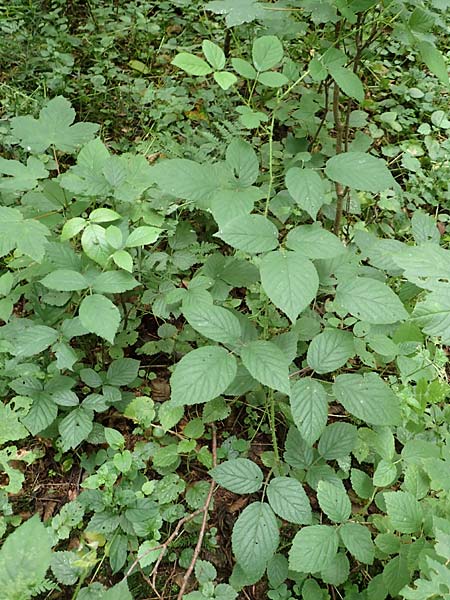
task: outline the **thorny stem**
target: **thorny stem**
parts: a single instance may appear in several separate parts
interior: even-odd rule
[[[275,459],[278,466],[280,462],[280,458],[277,437],[276,433],[275,410],[275,405],[274,392],[270,389],[268,394],[269,406],[269,418],[273,449],[274,451]]]

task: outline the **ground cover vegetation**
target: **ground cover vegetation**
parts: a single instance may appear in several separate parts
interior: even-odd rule
[[[1,77],[0,248],[0,598],[96,600],[159,599],[383,600],[390,597],[417,600],[450,598],[450,429],[448,353],[450,338],[449,165],[448,59],[450,11],[448,1],[296,0],[220,0],[10,1],[0,8]]]

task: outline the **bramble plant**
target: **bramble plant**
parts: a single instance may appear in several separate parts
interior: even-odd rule
[[[140,82],[127,81],[154,123],[154,134],[111,143],[98,124],[76,120],[70,72],[50,75],[57,92],[34,114],[9,116],[2,132],[6,158],[0,158],[0,418],[0,512],[0,587],[8,599],[57,598],[108,600],[146,597],[233,600],[241,596],[277,600],[334,598],[380,600],[390,597],[421,600],[450,597],[449,427],[447,345],[450,341],[450,253],[447,242],[449,120],[441,94],[450,85],[440,38],[448,39],[448,11],[446,2],[303,1],[298,3],[224,0],[192,3],[182,22],[182,1],[161,4],[154,27],[167,23],[169,15],[192,28],[186,42],[158,44],[166,62],[126,54]],[[76,490],[57,511],[23,520],[19,504],[33,468],[47,460],[79,475]],[[81,35],[91,32],[111,48],[117,13],[141,45],[148,17],[138,2],[113,14],[102,4],[90,7]],[[159,84],[139,78],[150,73],[159,68]],[[111,77],[117,66],[104,57]],[[79,93],[90,77],[82,73]]]

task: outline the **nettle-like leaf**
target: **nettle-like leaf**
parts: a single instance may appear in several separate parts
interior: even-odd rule
[[[32,597],[34,588],[43,582],[51,561],[51,539],[47,530],[36,515],[24,523],[7,537],[0,551],[0,585],[3,597],[9,600],[27,600]]]
[[[4,176],[0,178],[0,191],[13,192],[17,193],[32,190],[37,186],[39,180],[45,179],[48,176],[48,172],[41,160],[34,157],[28,157],[26,165],[16,160],[8,160],[0,157],[0,174]]]
[[[275,225],[268,219],[261,215],[250,214],[238,217],[231,220],[224,224],[215,235],[223,240],[232,247],[253,254],[267,252],[274,249],[278,244],[278,231]]]
[[[18,117],[11,118],[12,135],[24,149],[37,154],[44,152],[51,146],[58,150],[66,152],[73,152],[76,148],[89,141],[99,129],[99,125],[92,123],[78,123],[72,125],[75,118],[75,112],[69,101],[62,96],[58,96],[48,102],[44,108],[40,111],[38,120],[30,116]]]
[[[176,406],[189,405],[208,402],[222,394],[235,378],[237,370],[237,363],[233,355],[223,348],[215,346],[205,346],[192,351],[187,354],[177,364],[170,380],[172,393],[171,398],[172,404]]]
[[[320,481],[317,490],[317,498],[322,511],[327,515],[329,519],[337,523],[345,522],[349,517],[351,513],[351,504],[343,483],[337,484],[326,481]]]
[[[97,335],[107,340],[112,344],[119,327],[121,318],[119,310],[108,298],[101,294],[93,294],[84,298],[81,303],[79,309],[79,316],[81,323],[88,331]]]
[[[342,525],[339,530],[340,537],[347,550],[360,562],[364,564],[372,564],[374,559],[374,553],[375,549],[370,530],[365,526],[358,523],[349,522]]]
[[[353,334],[349,332],[336,329],[327,329],[313,338],[308,348],[307,355],[307,362],[310,367],[318,373],[322,374],[334,371],[345,365],[349,358],[353,357],[355,353],[355,349],[353,339]]]
[[[374,425],[398,425],[400,422],[400,404],[399,400],[387,383],[385,383],[377,373],[367,373],[363,375],[355,374],[344,374],[337,377],[333,386],[333,391],[337,399],[349,413],[367,423]]]
[[[263,474],[260,468],[253,461],[242,458],[227,460],[208,472],[211,476],[220,486],[237,494],[247,494],[256,492],[261,488],[263,480]]]
[[[411,492],[399,491],[391,492],[385,492],[383,496],[386,503],[386,508],[389,520],[393,528],[402,533],[415,533],[420,531],[424,516],[421,505]]]
[[[268,504],[263,502],[254,502],[244,509],[235,523],[233,528],[232,539],[232,545],[233,551],[238,563],[248,576],[261,577],[266,567],[268,562],[275,552],[278,546],[279,540],[279,531],[276,519],[272,510]]]
[[[301,483],[297,480],[291,477],[275,477],[270,482],[267,488],[267,497],[270,505],[274,512],[283,519],[292,523],[309,525],[312,521],[312,513],[310,503]]]
[[[4,256],[16,248],[22,253],[31,258],[37,262],[42,262],[45,252],[45,248],[47,244],[47,239],[50,235],[50,231],[45,225],[38,221],[33,219],[24,219],[22,213],[17,209],[9,207],[0,206],[0,256]]]
[[[305,441],[312,445],[321,435],[326,425],[328,416],[328,402],[327,395],[323,386],[319,381],[305,377],[298,380],[292,387],[290,397],[290,402],[293,420]]]
[[[291,570],[303,573],[314,573],[322,570],[328,567],[335,557],[338,551],[339,537],[336,529],[326,525],[314,525],[303,527],[295,536],[289,554],[289,567]]]
[[[389,170],[384,160],[377,158],[373,155],[361,152],[345,152],[334,156],[327,161],[325,172],[328,177],[333,181],[338,182],[345,186],[358,190],[377,193],[397,185]]]
[[[289,372],[289,362],[282,350],[272,342],[268,341],[259,340],[250,343],[244,346],[241,351],[242,362],[251,375],[259,382],[273,389],[278,390],[286,394],[290,393]]]
[[[255,0],[212,0],[205,5],[205,9],[220,15],[225,15],[225,19],[227,27],[233,27],[244,23],[248,23],[260,18],[264,17],[264,13],[263,4]]]
[[[324,183],[319,174],[311,169],[293,167],[286,172],[286,185],[290,194],[297,203],[301,209],[305,211],[315,220],[318,212],[322,206],[326,202],[325,195],[325,188]]]
[[[290,249],[298,252],[313,260],[318,259],[331,259],[347,252],[346,248],[340,239],[332,233],[324,229],[317,223],[313,225],[301,225],[290,230],[286,238],[286,246]]]
[[[319,284],[319,278],[316,270],[312,262],[297,252],[288,252],[277,251],[266,254],[262,259],[260,268],[262,285],[264,290],[272,302],[285,313],[293,323],[300,314],[316,296]]]
[[[59,424],[59,432],[61,436],[63,451],[76,448],[80,443],[86,439],[92,430],[93,426],[93,411],[80,406],[70,411],[65,418],[62,419]]]

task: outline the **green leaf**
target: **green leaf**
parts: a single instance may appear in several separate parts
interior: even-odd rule
[[[298,316],[309,304],[315,298],[319,284],[319,278],[316,270],[312,262],[297,252],[288,252],[277,251],[266,254],[263,258],[260,266],[262,286],[271,301],[291,319],[294,323]]]
[[[258,82],[263,85],[267,87],[273,88],[277,88],[281,87],[289,82],[288,78],[284,74],[277,72],[270,71],[264,72],[259,74],[258,78]]]
[[[395,181],[386,165],[385,161],[369,154],[361,152],[345,152],[334,156],[327,161],[325,171],[326,175],[333,181],[338,182],[345,186],[358,190],[376,193],[383,191],[396,185]]]
[[[400,406],[399,400],[392,390],[381,378],[377,373],[371,372],[363,375],[355,374],[344,374],[337,377],[333,385],[333,391],[337,399],[349,413],[367,423],[374,425],[390,425],[392,426],[400,424],[401,419]]]
[[[198,76],[205,76],[213,72],[213,70],[207,62],[200,58],[190,53],[183,52],[176,55],[174,59],[171,62],[172,65],[176,66],[191,75]]]
[[[131,290],[140,285],[138,281],[128,273],[121,271],[108,271],[101,273],[94,278],[91,285],[93,290],[98,293],[122,293]]]
[[[35,435],[47,428],[54,422],[58,412],[58,408],[56,404],[48,394],[40,393],[33,399],[33,403],[27,415],[21,418],[22,423],[25,425],[32,435]]]
[[[142,226],[133,230],[128,237],[125,244],[126,248],[148,245],[154,243],[158,238],[162,232],[160,228],[148,226]]]
[[[17,413],[11,409],[11,406],[0,403],[0,447],[7,442],[22,439],[28,436],[28,431],[20,422]]]
[[[214,72],[213,77],[216,82],[223,90],[227,90],[238,81],[237,77],[234,74],[227,71],[217,71],[219,72]]]
[[[93,427],[93,411],[85,409],[85,408],[81,406],[71,410],[64,419],[61,420],[58,427],[62,440],[62,448],[64,452],[75,448],[88,437]]]
[[[286,240],[286,246],[290,249],[298,252],[306,256],[311,259],[330,259],[347,252],[346,248],[338,237],[323,228],[318,224],[312,225],[304,225],[296,227],[289,231]]]
[[[297,480],[291,477],[275,477],[270,482],[267,488],[267,496],[270,506],[277,515],[288,522],[298,524],[310,524],[312,521],[312,515],[310,503],[301,483]]]
[[[444,58],[440,51],[430,42],[426,41],[422,41],[417,43],[417,47],[423,61],[430,70],[438,79],[443,85],[448,86],[449,84],[449,77],[446,63]]]
[[[112,344],[114,343],[114,338],[118,330],[120,323],[120,313],[116,306],[109,299],[102,295],[98,294],[94,294],[84,298],[79,307],[79,317],[82,325],[91,333],[93,333],[107,340]]]
[[[76,271],[68,269],[57,269],[44,277],[40,282],[42,284],[47,288],[59,291],[79,291],[88,288],[89,286],[88,280],[80,273]]]
[[[342,525],[339,530],[339,534],[343,543],[349,552],[361,563],[371,565],[374,559],[374,545],[370,531],[366,526],[356,523],[349,522]]]
[[[43,325],[33,325],[22,332],[16,341],[14,347],[15,356],[22,358],[33,356],[42,352],[57,340],[58,336],[58,332],[54,329]]]
[[[273,35],[267,35],[258,38],[253,42],[252,51],[252,55],[253,63],[257,71],[266,71],[276,66],[281,62],[284,53],[282,44],[278,37]]]
[[[283,352],[272,342],[260,340],[251,342],[242,348],[241,353],[241,358],[244,365],[252,376],[261,383],[273,389],[278,390],[286,394],[290,394],[289,371],[289,364],[287,359]]]
[[[348,456],[355,446],[357,441],[357,428],[349,423],[344,423],[336,422],[326,427],[319,440],[318,449],[320,455],[327,460],[343,459]]]
[[[123,386],[130,385],[137,378],[139,369],[140,361],[130,358],[121,358],[111,362],[106,375],[106,381],[109,385],[118,386]]]
[[[305,211],[315,220],[318,212],[325,202],[325,187],[322,179],[317,172],[311,169],[294,167],[287,171],[285,180],[287,188],[290,194],[297,203],[301,209]]]
[[[189,324],[197,331],[204,336],[218,342],[236,344],[241,336],[241,329],[239,321],[237,317],[227,309],[200,301],[196,303],[194,302],[183,305],[182,312]]]
[[[383,495],[386,505],[387,514],[390,522],[393,528],[401,533],[409,534],[419,532],[421,528],[424,517],[423,511],[421,505],[411,493],[402,491],[385,492]]]
[[[0,206],[0,256],[4,256],[16,248],[22,253],[40,263],[44,257],[47,242],[47,238],[50,234],[49,229],[41,223],[33,219],[24,219],[19,210],[10,207]]]
[[[238,74],[247,79],[256,79],[257,73],[253,66],[247,61],[240,58],[231,58],[231,62],[234,68]]]
[[[336,291],[335,301],[339,308],[348,312],[359,319],[372,324],[389,324],[404,320],[408,318],[408,314],[400,300],[393,290],[384,283],[377,280],[365,277],[356,277],[346,282],[339,284]]]
[[[49,101],[39,114],[39,118],[35,120],[32,116],[16,117],[11,120],[12,134],[24,149],[37,154],[43,153],[51,144],[58,150],[66,152],[72,152],[79,146],[89,141],[99,129],[99,125],[92,123],[79,123],[72,125],[75,118],[75,112],[69,101],[62,96],[58,96]]]
[[[172,392],[171,401],[173,406],[189,405],[208,402],[224,392],[236,376],[237,366],[235,358],[223,348],[215,346],[205,346],[192,351],[183,357],[176,366],[170,380]]]
[[[205,5],[205,9],[221,15],[225,15],[226,26],[230,28],[244,23],[248,23],[264,16],[263,5],[255,0],[214,0],[209,2]]]
[[[219,71],[223,69],[225,65],[225,55],[223,51],[219,46],[212,42],[208,40],[204,40],[202,44],[202,49],[205,56],[208,61],[215,71]]]
[[[10,160],[0,157],[0,174],[6,176],[0,178],[0,189],[9,192],[23,192],[34,189],[37,185],[39,179],[44,179],[48,176],[48,172],[43,163],[34,157],[28,157],[26,166],[17,160]]]
[[[307,357],[307,363],[313,370],[320,374],[328,373],[336,370],[345,365],[349,358],[353,357],[355,353],[353,339],[353,335],[349,332],[337,329],[327,329],[313,338],[308,348]]]
[[[268,504],[261,502],[254,502],[244,509],[235,523],[233,528],[232,537],[232,546],[234,555],[237,561],[247,575],[258,575],[258,579],[262,575],[268,562],[275,552],[278,546],[279,540],[279,531],[275,516],[272,510]]]
[[[441,338],[444,343],[450,343],[450,290],[444,288],[435,292],[431,292],[424,300],[416,304],[412,315],[412,319],[416,324],[420,326],[423,332],[431,336]]]
[[[320,573],[321,578],[324,583],[338,587],[348,581],[350,572],[350,565],[346,555],[342,552],[338,552],[331,562]]]
[[[191,160],[183,159],[169,159],[159,163],[152,168],[152,174],[158,186],[165,192],[180,198],[196,202],[206,202],[217,190],[217,180],[215,176],[214,169],[207,165],[201,165]]]
[[[348,68],[339,66],[335,66],[330,69],[330,74],[341,90],[348,96],[355,99],[359,102],[363,102],[365,97],[363,85],[359,77]]]
[[[96,224],[89,224],[84,230],[81,239],[81,244],[85,254],[94,261],[103,267],[105,267],[111,253],[112,253],[112,249],[107,242],[105,233],[105,229],[101,226]]]
[[[215,235],[219,237],[231,246],[240,250],[253,254],[270,251],[274,249],[278,244],[278,231],[275,225],[264,216],[252,214],[253,215],[245,215],[231,220],[224,224]]]
[[[92,211],[89,216],[89,221],[93,223],[100,223],[116,221],[116,220],[121,219],[121,215],[115,211],[110,209],[104,208],[99,208]]]
[[[328,404],[327,395],[324,388],[320,382],[307,377],[304,377],[295,382],[291,389],[290,402],[293,419],[303,438],[308,444],[312,445],[321,435],[327,423],[328,411]]]
[[[326,481],[319,481],[317,492],[317,497],[320,507],[330,520],[339,523],[346,521],[349,517],[351,513],[351,503],[344,486],[341,482],[339,485]]]
[[[252,146],[247,142],[241,139],[234,139],[227,148],[226,155],[226,160],[227,164],[231,169],[233,173],[238,180],[239,184],[245,187],[251,186],[257,179],[259,172],[259,162],[256,154]]]
[[[50,566],[52,553],[51,549],[52,545],[49,533],[36,515],[22,524],[6,538],[0,551],[0,588],[5,599],[12,600],[27,600],[34,595],[31,590],[41,585]]]
[[[114,263],[120,268],[125,270],[131,274],[133,270],[133,259],[129,253],[124,250],[117,250],[112,256]]]
[[[263,474],[260,468],[253,461],[243,458],[238,458],[226,461],[209,471],[210,476],[222,487],[236,494],[248,494],[256,492],[261,488],[263,480]]]
[[[101,599],[102,600],[133,600],[133,597],[130,592],[126,581],[122,581],[111,588],[105,592]]]
[[[337,554],[339,539],[337,531],[332,527],[324,525],[315,525],[302,528],[295,536],[289,554],[289,567],[291,570],[303,573],[314,573],[327,567],[332,561]]]

